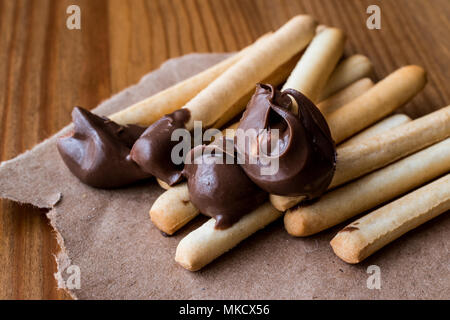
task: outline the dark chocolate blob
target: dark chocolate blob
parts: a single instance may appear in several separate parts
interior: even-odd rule
[[[192,160],[190,164],[186,164],[183,173],[187,178],[190,197],[191,202],[205,215],[215,218],[216,221],[215,228],[220,229],[225,229],[231,226],[243,216],[254,210],[268,199],[268,194],[262,190],[250,180],[240,166],[236,162],[235,155],[228,153],[221,143],[216,142],[208,146],[199,146],[191,150],[188,155]],[[196,152],[200,155],[195,156]]]
[[[279,148],[276,152],[269,149],[268,157],[278,160],[279,168],[274,174],[263,175],[261,169],[271,164],[261,162],[258,153],[247,145],[243,150],[238,149],[245,162],[242,167],[251,180],[267,192],[278,195],[295,196],[303,195],[310,199],[320,196],[328,187],[334,174],[336,162],[336,149],[327,123],[319,110],[307,97],[295,90],[289,89],[282,92],[277,90],[272,85],[259,84],[242,117],[239,129],[255,129],[258,133],[262,129],[266,129],[268,133],[259,144],[264,143],[270,146],[271,130],[279,129],[278,144]],[[290,96],[295,100],[298,106],[298,115],[292,112],[293,104]],[[256,156],[256,162],[251,163],[249,151]]]
[[[190,119],[190,112],[186,109],[180,109],[170,114],[166,115],[148,127],[139,139],[135,143],[131,151],[131,158],[145,171],[164,181],[169,185],[173,185],[179,182],[182,178],[181,173],[183,169],[183,164],[178,165],[173,163],[171,156],[172,149],[180,142],[171,140],[172,133],[177,129],[185,128],[185,123]]]
[[[71,172],[83,182],[88,185],[99,188],[113,188],[123,186],[142,179],[150,177],[151,175],[141,170],[137,164],[130,159],[129,153],[133,144],[144,131],[146,128],[135,125],[122,126],[106,118],[98,116],[80,107],[75,107],[72,113],[72,117],[74,125],[74,130],[70,135],[59,138],[57,144],[58,150],[63,160]]]

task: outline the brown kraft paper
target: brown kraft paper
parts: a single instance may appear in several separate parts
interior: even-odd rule
[[[56,275],[59,286],[67,289],[74,298],[83,299],[423,299],[427,298],[450,299],[450,243],[450,216],[445,214],[429,222],[384,248],[358,265],[348,265],[333,254],[329,242],[343,225],[307,238],[292,238],[284,229],[281,219],[244,241],[235,248],[198,272],[189,272],[175,263],[174,258],[177,244],[187,233],[207,220],[201,216],[172,237],[164,237],[149,219],[148,212],[154,200],[163,192],[153,179],[127,188],[112,190],[98,190],[82,184],[65,167],[56,149],[55,138],[67,131],[67,127],[31,150],[0,165],[0,197],[49,209],[48,216],[56,232],[62,251],[57,255],[58,271]],[[146,75],[138,84],[123,91],[100,104],[95,110],[96,114],[106,115],[111,114],[194,74],[225,58],[227,54],[192,54],[167,61],[160,69]],[[381,289],[369,289],[367,282],[371,274],[366,272],[371,264],[380,267]],[[80,271],[80,288],[65,288],[69,275],[67,268],[72,265],[78,266]]]

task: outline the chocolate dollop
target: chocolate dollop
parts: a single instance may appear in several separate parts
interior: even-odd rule
[[[236,157],[234,153],[234,145],[230,148],[225,147],[226,143],[234,144],[232,140],[230,141],[222,137],[212,145],[206,146],[198,146],[191,150],[188,156],[191,160],[191,163],[186,163],[184,168],[183,175],[187,177],[190,197],[191,202],[205,215],[215,218],[216,221],[215,228],[220,229],[225,229],[231,226],[247,213],[249,213],[267,200],[268,194],[262,190],[250,180],[240,166],[236,162]]]
[[[336,149],[327,123],[320,111],[309,99],[296,90],[288,89],[282,92],[269,85],[259,84],[242,117],[239,128],[244,130],[253,129],[257,132],[258,149],[244,144],[238,144],[238,151],[245,161],[241,166],[250,179],[261,188],[270,193],[279,195],[294,196],[302,195],[311,199],[319,196],[325,192],[333,177],[336,163]],[[278,138],[274,145],[279,147],[274,149],[269,147],[265,154],[266,160],[278,161],[278,169],[270,174],[262,174],[262,168],[267,168],[271,164],[260,159],[259,145],[271,145],[274,129],[278,129]],[[294,99],[298,107],[298,113],[293,111],[296,107],[290,97]],[[254,157],[252,163],[249,157]]]
[[[112,121],[107,118],[98,116],[80,107],[75,107],[72,113],[72,117],[74,125],[74,130],[68,136],[64,136],[58,139],[57,146],[59,152],[63,160],[71,172],[83,182],[91,186],[101,188],[111,188],[123,186],[142,179],[150,177],[151,175],[141,170],[137,164],[129,157],[129,153],[133,144],[144,131],[146,128],[135,125],[122,126]]]
[[[190,119],[190,112],[186,109],[180,109],[170,114],[166,115],[148,127],[138,140],[135,143],[131,151],[131,158],[145,171],[164,181],[169,185],[173,185],[179,182],[182,178],[181,173],[183,169],[183,164],[174,164],[171,158],[172,149],[179,142],[175,141],[171,141],[172,134],[176,129],[185,128],[185,123]]]

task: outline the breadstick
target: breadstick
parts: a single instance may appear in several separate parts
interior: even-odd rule
[[[356,215],[394,198],[408,191],[449,171],[450,167],[450,138],[449,138],[408,157],[342,187],[325,194],[321,199],[313,204],[288,210],[284,218],[285,227],[289,234],[296,236],[306,236],[314,234],[338,224]]]
[[[378,135],[356,144],[337,149],[337,161],[335,174],[329,188],[338,186],[362,175],[382,167],[405,156],[450,136],[450,105],[432,113]],[[284,211],[294,206],[304,200],[304,197],[285,197],[270,195],[270,202],[279,210]]]
[[[188,187],[186,181],[174,187],[169,186],[165,187],[166,183],[158,179],[158,182],[166,191],[159,196],[153,204],[149,212],[150,217],[152,221],[158,229],[169,235],[173,235],[174,233],[199,214],[199,210],[190,202]],[[238,126],[239,123],[235,123],[221,132],[228,137],[233,137],[235,130]]]
[[[251,98],[254,92],[254,88],[253,86],[249,92],[241,98],[229,109],[214,123],[213,127],[218,128],[222,127],[234,118],[240,113],[244,110],[248,102]],[[262,81],[264,83],[268,83],[277,86],[286,80],[300,58],[301,53],[294,56],[280,67],[274,71],[271,75]]]
[[[327,27],[315,36],[307,48],[299,61],[284,85],[282,90],[290,88],[298,90],[310,99],[311,101],[316,102],[329,77],[332,73],[337,63],[343,52],[345,36],[342,30]]]
[[[385,119],[380,121],[372,126],[349,139],[339,145],[340,148],[349,146],[349,145],[361,142],[362,141],[386,131],[403,124],[411,121],[411,118],[404,114],[395,114]]]
[[[161,194],[154,203],[149,213],[151,220],[157,228],[167,234],[172,235],[180,228],[199,214],[199,210],[190,202],[188,189],[186,181],[175,186],[171,187]]]
[[[282,214],[270,205],[270,203],[266,203],[257,209],[241,218],[239,221],[229,228],[222,230],[215,229],[215,219],[212,218],[197,229],[190,233],[180,241],[176,250],[175,260],[182,266],[191,271],[197,271],[218,257],[232,248],[252,234],[279,218]]]
[[[389,243],[411,230],[445,212],[450,210],[450,174],[447,175],[387,205],[359,219],[340,231],[331,241],[330,243],[336,255],[346,262],[352,264],[360,262]]]
[[[256,83],[266,78],[273,72],[292,57],[306,47],[314,35],[316,24],[315,20],[309,16],[296,16],[289,21],[265,40],[255,44],[251,51],[228,69],[199,93],[183,107],[190,111],[190,118],[185,125],[187,130],[191,130],[194,126],[194,121],[202,121],[204,127],[208,127],[215,123],[221,116],[254,87]]]
[[[334,187],[349,181],[388,164],[432,144],[442,140],[450,136],[450,105],[410,122],[409,122],[357,144],[351,145],[347,147],[338,148],[337,164],[335,174],[331,183],[330,188]]]
[[[372,80],[368,78],[363,78],[346,87],[324,100],[317,104],[317,106],[324,116],[326,117],[333,112],[344,105],[355,99],[374,86],[374,84]]]
[[[329,79],[324,88],[319,96],[319,102],[328,98],[328,97],[354,82],[365,77],[367,77],[371,74],[373,70],[373,66],[370,60],[366,56],[359,54],[355,54],[341,61],[331,75]]]
[[[191,77],[168,88],[125,109],[110,116],[110,119],[122,125],[129,124],[138,124],[148,126],[166,114],[168,114],[182,107],[210,83],[243,57],[248,54],[251,49],[255,44],[268,38],[271,33],[268,33],[257,39],[253,45],[247,47],[219,63]]]
[[[414,97],[424,86],[426,82],[425,71],[420,67],[412,65],[403,67],[392,73],[365,93],[329,115],[327,119],[334,140],[338,143],[342,141],[386,116],[393,111]]]

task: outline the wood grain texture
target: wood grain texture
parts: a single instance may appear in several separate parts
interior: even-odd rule
[[[419,64],[427,70],[429,82],[425,90],[402,110],[414,118],[450,103],[450,88],[446,83],[450,77],[450,42],[447,37],[450,27],[450,2],[444,0],[257,0],[0,0],[0,160],[11,159],[57,131],[70,121],[70,110],[76,105],[92,108],[111,95],[138,81],[142,76],[168,59],[192,52],[233,51],[245,47],[265,32],[279,27],[291,17],[300,13],[310,13],[322,23],[344,29],[348,36],[346,54],[363,53],[375,63],[375,77],[381,78],[404,64]],[[69,298],[64,292],[57,290],[53,275],[56,269],[53,254],[57,253],[57,245],[43,211],[6,201],[0,201],[0,299],[54,299]],[[66,25],[66,7],[71,4],[80,5],[82,17],[82,30],[67,30]],[[368,30],[365,25],[367,17],[366,9],[369,4],[379,4],[383,21],[381,30]]]

